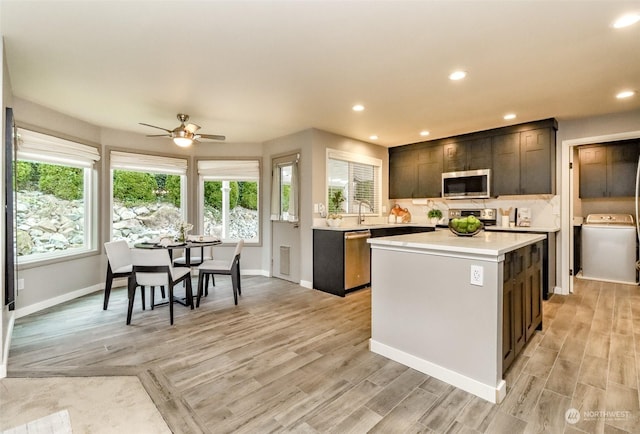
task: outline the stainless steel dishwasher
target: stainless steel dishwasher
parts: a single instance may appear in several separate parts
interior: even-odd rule
[[[348,290],[370,284],[370,247],[366,240],[372,236],[369,230],[363,230],[361,231],[353,231],[345,232],[344,237],[344,282],[345,290]]]

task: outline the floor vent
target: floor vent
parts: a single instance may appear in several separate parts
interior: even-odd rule
[[[290,246],[280,246],[280,275],[290,275]]]

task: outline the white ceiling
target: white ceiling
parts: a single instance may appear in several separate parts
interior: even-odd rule
[[[367,141],[373,133],[380,137],[375,143],[390,146],[426,140],[417,134],[424,129],[431,131],[430,139],[551,117],[563,120],[640,108],[640,95],[620,102],[614,95],[624,89],[640,90],[640,24],[617,30],[610,26],[615,19],[626,12],[640,12],[639,1],[454,1],[34,1],[0,0],[1,25],[13,95],[100,126],[146,134],[160,132],[137,124],[143,122],[170,128],[177,126],[176,113],[188,113],[204,134],[225,134],[231,143],[260,142],[313,127]],[[456,68],[468,71],[467,79],[453,83],[446,76]],[[358,114],[350,109],[358,102],[367,108]],[[506,112],[517,112],[516,120],[503,121]]]

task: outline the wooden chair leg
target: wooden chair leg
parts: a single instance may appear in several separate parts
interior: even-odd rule
[[[163,286],[161,286],[161,294],[163,299],[166,298],[165,287]]]
[[[154,310],[155,302],[155,286],[151,286],[151,310]]]
[[[232,285],[235,305],[239,304],[238,303],[238,284],[237,273],[233,272],[231,274]]]
[[[203,291],[203,281],[207,281],[208,283],[208,275],[201,270],[199,271],[198,284],[197,299],[196,303],[196,307],[199,307]]]
[[[103,310],[107,310],[110,294],[112,287],[113,273],[109,263],[108,265],[106,278],[105,285],[105,289],[103,306]]]
[[[193,310],[194,308],[192,285],[190,275],[186,280],[186,296],[189,301],[190,309]]]
[[[240,262],[238,259],[237,266],[237,279],[238,285],[237,287],[239,295],[241,295],[241,283],[240,266]]]
[[[128,290],[128,298],[129,296],[128,305],[127,320],[126,324],[130,326],[131,320],[135,294],[136,285],[134,280],[133,279],[129,279]]]
[[[142,310],[146,310],[145,306],[146,304],[146,297],[145,292],[146,294],[146,290],[145,286],[141,286],[142,307]]]
[[[173,286],[171,285],[169,285],[169,297],[170,319],[170,323],[172,326],[174,322],[173,315]]]

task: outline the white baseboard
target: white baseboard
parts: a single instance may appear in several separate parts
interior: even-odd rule
[[[301,284],[299,285],[305,288],[312,289],[313,289],[313,281],[301,280],[299,284]]]
[[[506,394],[506,382],[502,379],[497,386],[482,383],[478,381],[436,364],[391,347],[371,339],[370,340],[370,349],[371,351],[443,381],[493,403],[500,403],[504,398]]]
[[[2,358],[2,362],[0,365],[0,378],[6,378],[7,374],[8,361],[8,357],[10,348],[11,339],[15,321],[15,311],[5,311],[5,313],[9,315],[6,337],[2,347],[3,351]]]
[[[67,293],[22,308],[16,309],[16,319],[20,318],[39,311],[74,299],[97,291],[104,290],[104,284],[100,283],[92,286]]]

